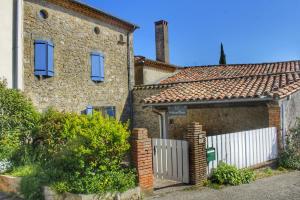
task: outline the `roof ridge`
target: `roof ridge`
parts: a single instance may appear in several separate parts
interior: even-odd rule
[[[167,83],[152,84],[146,85],[137,85],[133,87],[137,89],[140,88],[157,88],[168,87],[180,84],[193,83],[195,83],[200,82],[198,83],[211,81],[218,80],[228,80],[244,78],[262,77],[269,76],[286,74],[293,73],[300,73],[300,70],[296,70],[298,71],[286,72],[273,73],[259,74],[243,76],[224,77],[220,78],[216,78],[199,80],[186,81],[182,81]]]
[[[257,65],[255,66],[259,65],[274,64],[283,63],[300,62],[300,60],[291,60],[287,61],[282,61],[270,62],[254,63],[238,63],[232,64],[220,65],[216,64],[218,65],[203,65],[187,66],[183,66],[183,69],[191,68],[204,67],[219,67],[234,66],[238,67],[248,65]]]

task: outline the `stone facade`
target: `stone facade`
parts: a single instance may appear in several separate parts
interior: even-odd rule
[[[59,110],[64,111],[82,112],[87,105],[98,106],[116,106],[116,111],[117,119],[127,119],[129,115],[130,95],[130,90],[133,86],[134,82],[134,75],[133,36],[131,32],[71,10],[46,1],[32,0],[26,0],[24,3],[24,92],[32,99],[35,106],[42,111],[50,107],[54,107]],[[49,40],[54,43],[54,69],[55,73],[54,77],[46,78],[39,78],[34,75],[34,40]],[[105,77],[104,82],[96,83],[91,80],[91,73],[90,52],[97,51],[103,53],[105,57]],[[38,16],[41,9],[47,10],[49,16],[46,20]],[[120,34],[123,36],[125,43],[119,43]],[[96,26],[100,29],[100,33],[96,34],[94,30]],[[127,77],[131,78],[130,83]]]
[[[187,131],[188,124],[192,122],[198,122],[203,125],[203,129],[207,132],[207,135],[212,135],[236,132],[269,127],[269,116],[267,104],[259,103],[247,103],[241,104],[236,103],[234,104],[223,104],[207,105],[188,107],[187,114],[186,116],[180,116],[172,117],[167,115],[166,125],[167,127],[167,138],[174,139],[183,139]],[[153,86],[152,88],[144,89],[135,89],[133,95],[134,127],[143,127],[147,128],[151,137],[157,138],[161,137],[160,124],[160,119],[158,114],[152,111],[159,110],[163,112],[167,111],[167,106],[150,108],[148,107],[143,107],[146,105],[141,101],[145,98],[156,94],[165,89],[163,88]]]
[[[198,122],[203,125],[204,130],[207,132],[207,135],[213,135],[243,131],[248,130],[268,127],[268,109],[266,105],[236,104],[232,105],[228,104],[224,104],[218,105],[205,106],[194,108],[188,108],[187,116],[179,117],[168,117],[168,138],[182,139],[187,131],[187,127],[189,123],[194,122]]]
[[[143,105],[142,100],[146,97],[156,94],[162,90],[163,89],[158,89],[152,88],[154,89],[148,89],[144,90],[134,89],[133,92],[133,127],[138,128],[138,127],[142,127],[147,129],[150,137],[160,138],[160,127],[159,116],[155,113],[153,112],[151,108],[144,108],[144,103]]]
[[[283,112],[281,117],[282,122],[283,130],[287,135],[291,129],[296,125],[297,119],[298,118],[300,117],[300,92],[297,92],[280,101],[280,105],[282,112]]]

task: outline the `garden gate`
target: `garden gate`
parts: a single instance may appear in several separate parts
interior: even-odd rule
[[[188,142],[183,140],[161,139],[152,138],[153,161],[153,165],[154,177],[162,179],[172,180],[185,183],[189,183],[189,169],[188,146]]]

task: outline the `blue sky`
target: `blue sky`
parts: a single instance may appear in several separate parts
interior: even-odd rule
[[[167,20],[169,25],[170,59],[172,64],[185,65],[196,65],[217,64],[219,60],[220,43],[223,42],[228,64],[232,63],[249,63],[279,61],[283,61],[296,59],[300,59],[300,0],[183,0],[84,0],[80,1],[110,13],[123,19],[127,20],[140,26],[140,29],[135,32],[134,37],[134,45],[135,55],[142,55],[155,60],[155,45],[154,22],[161,19]]]

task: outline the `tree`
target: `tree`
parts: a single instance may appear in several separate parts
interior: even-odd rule
[[[221,51],[219,63],[221,65],[226,65],[226,55],[224,51],[223,45],[221,42]]]

